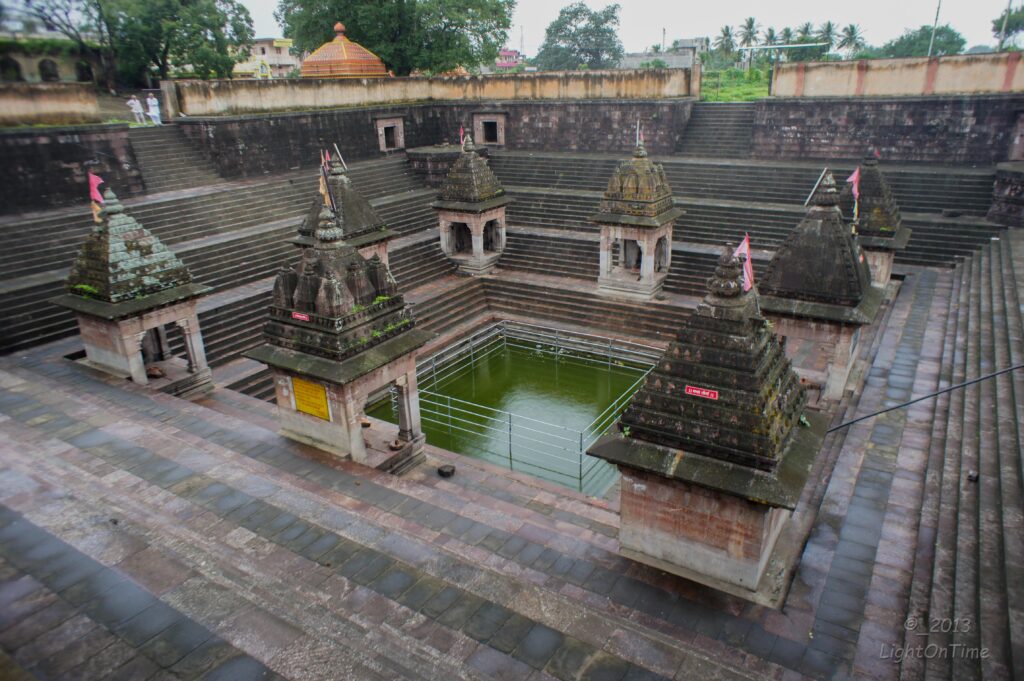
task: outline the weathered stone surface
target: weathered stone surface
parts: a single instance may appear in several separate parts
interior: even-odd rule
[[[616,224],[657,228],[673,220],[683,213],[682,209],[674,208],[672,192],[662,166],[651,161],[642,141],[637,144],[632,158],[622,162],[610,178],[597,214],[591,217],[591,221],[601,224]]]
[[[108,189],[104,193],[104,203],[99,214],[100,219],[93,232],[86,240],[72,266],[66,285],[69,292],[83,297],[96,299],[109,303],[120,303],[192,283],[191,275],[183,263],[155,236],[128,214],[112,190]]]
[[[671,458],[678,449],[715,458],[741,466],[772,471],[796,429],[806,398],[781,344],[760,312],[756,289],[743,290],[741,262],[727,249],[709,283],[709,292],[654,368],[623,414],[619,427],[630,436],[666,447],[665,456]]]
[[[843,306],[856,307],[872,284],[866,261],[843,218],[839,205],[839,198],[833,173],[826,169],[805,216],[776,252],[758,283],[760,293],[767,296]]]
[[[477,153],[472,137],[466,136],[461,155],[452,165],[439,191],[438,200],[431,204],[436,208],[464,212],[482,212],[503,206],[510,202],[501,183],[490,169],[486,160]]]
[[[1016,227],[1024,227],[1024,163],[1018,162],[1000,163],[997,168],[993,202],[987,215],[988,219],[1001,224]]]

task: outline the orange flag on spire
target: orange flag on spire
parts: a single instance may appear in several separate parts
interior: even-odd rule
[[[751,256],[751,251],[749,234],[745,234],[745,238],[736,249],[733,255],[738,258],[741,254],[746,256],[743,266],[743,290],[748,291],[753,287],[754,279]]]
[[[105,202],[102,195],[99,191],[99,186],[104,184],[104,180],[90,171],[89,170],[88,177],[90,192],[90,199],[95,202],[101,204]]]

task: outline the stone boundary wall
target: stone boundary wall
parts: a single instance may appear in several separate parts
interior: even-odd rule
[[[0,127],[20,125],[63,125],[93,123],[101,121],[101,117],[94,85],[90,83],[4,83],[0,84]]]
[[[983,95],[948,97],[848,98],[771,98],[757,102],[752,139],[752,157],[762,159],[859,159],[872,148],[878,148],[884,161],[923,162],[988,166],[1010,159],[1019,112],[1024,112],[1024,94],[1011,95]]]
[[[317,165],[320,149],[330,149],[336,143],[347,161],[380,157],[374,120],[382,116],[402,118],[406,149],[447,141],[457,143],[460,125],[471,131],[474,113],[499,112],[505,115],[505,148],[510,150],[565,151],[627,153],[634,148],[636,120],[641,120],[649,153],[670,155],[689,118],[693,103],[692,98],[639,101],[499,101],[464,103],[447,102],[228,117],[182,118],[177,120],[185,136],[216,164],[219,173],[226,178],[250,177]]]
[[[121,198],[143,193],[144,182],[125,124],[68,127],[51,129],[17,129],[0,131],[0,156],[4,161],[4,182],[0,184],[0,213],[38,210],[88,202],[89,188],[86,175],[89,166],[108,183]]]
[[[882,59],[839,62],[812,62],[783,64],[775,68],[771,93],[781,97],[827,97],[904,96],[1024,92],[1024,67],[1020,66],[1021,52],[965,55],[925,58]]]
[[[460,77],[358,79],[196,80],[173,81],[173,88],[163,87],[166,100],[172,94],[177,101],[165,104],[168,111],[179,111],[188,116],[211,116],[369,106],[386,106],[400,103],[434,101],[533,100],[586,100],[605,99],[636,100],[699,96],[699,67],[695,69],[646,69],[603,71],[551,72]]]

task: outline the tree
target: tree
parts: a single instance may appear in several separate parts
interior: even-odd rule
[[[897,39],[887,42],[880,50],[883,56],[892,58],[907,57],[920,57],[927,56],[932,33],[932,26],[925,25],[917,29],[908,29]],[[966,42],[963,36],[948,25],[943,25],[936,28],[934,45],[932,55],[939,56],[960,54],[964,49]]]
[[[764,31],[762,44],[766,46],[770,46],[774,45],[779,44],[779,37],[773,27],[770,27]]]
[[[866,46],[866,42],[858,25],[854,24],[850,24],[842,29],[837,47],[842,50],[846,50],[849,58],[850,57]]]
[[[620,6],[616,4],[610,5],[601,10],[590,10],[582,1],[563,7],[556,19],[547,27],[544,41],[535,60],[536,66],[543,70],[573,70],[578,68],[597,69],[612,68],[620,62],[624,53],[623,46],[617,35]]]
[[[837,40],[837,32],[835,24],[830,21],[825,21],[819,28],[815,36],[818,42],[826,43],[826,53],[834,46]]]
[[[101,78],[110,92],[115,92],[117,54],[113,37],[114,15],[109,3],[102,0],[25,0],[23,12],[28,19],[40,22],[48,30],[61,33],[75,43],[81,56],[90,57],[98,62],[101,68]]]
[[[797,41],[806,41],[810,38],[814,32],[814,28],[812,22],[806,22],[797,27],[796,32]]]
[[[169,77],[172,65],[201,78],[230,77],[235,63],[244,57],[253,39],[252,19],[248,9],[235,0],[120,0],[124,10],[119,16],[117,31],[121,57],[119,66],[123,80],[136,83],[146,80],[153,69],[161,80]]]
[[[294,40],[293,51],[300,53],[314,50],[334,37],[333,26],[339,19],[346,24],[346,36],[375,53],[398,75],[408,75],[411,71],[444,72],[461,65],[470,67],[493,61],[507,38],[515,0],[314,0],[279,0],[275,17],[284,28],[284,35]]]
[[[758,32],[759,26],[754,17],[748,17],[743,23],[739,31],[740,45],[746,47],[756,45],[758,37]]]
[[[780,31],[779,35],[779,39],[781,44],[792,44],[795,39],[794,33],[792,29],[787,26]]]
[[[733,33],[732,27],[728,26],[722,26],[720,33],[715,39],[713,45],[715,49],[721,53],[728,55],[733,53],[735,49],[735,39]]]
[[[656,44],[652,45],[649,51],[654,54],[658,54],[661,53],[662,49],[660,44]]]
[[[998,40],[1002,33],[1004,21],[1006,25],[1006,30],[1005,34],[997,49],[1002,50],[1007,40],[1012,44],[1016,35],[1024,30],[1024,5],[1021,8],[1010,10],[1008,17],[1005,9],[1000,16],[992,21],[993,34]]]

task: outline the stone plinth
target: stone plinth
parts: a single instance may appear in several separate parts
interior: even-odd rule
[[[895,255],[897,251],[905,250],[911,235],[911,229],[901,226],[891,237],[885,236],[874,237],[860,236],[858,240],[867,261],[871,273],[872,285],[879,287],[886,287],[891,277]]]
[[[422,432],[418,404],[414,350],[432,338],[431,334],[418,330],[412,330],[383,343],[376,350],[380,357],[395,356],[393,360],[377,364],[373,358],[358,356],[340,363],[264,344],[247,355],[272,367],[282,435],[360,463],[371,463],[372,457],[369,453],[362,426],[368,396],[394,384],[399,392],[399,438],[398,453],[404,460],[421,458],[425,436]]]
[[[422,178],[429,187],[436,188],[440,187],[454,163],[462,153],[462,145],[442,143],[434,145],[414,148],[406,150],[406,156],[413,170]],[[485,159],[488,155],[488,147],[477,147],[477,153]]]
[[[604,436],[587,453],[617,464],[622,475],[620,505],[620,553],[628,558],[769,607],[778,607],[785,597],[788,572],[795,567],[802,549],[802,539],[783,535],[805,485],[828,424],[828,417],[807,411],[808,426],[798,428],[773,473],[752,470],[710,457],[618,435]]]
[[[506,230],[505,207],[501,206],[477,213],[451,210],[438,210],[439,226],[442,251],[457,263],[461,271],[474,275],[485,274],[492,270],[504,250],[506,243]],[[470,238],[469,244],[465,244],[465,235],[460,238],[458,231],[463,224],[467,230]],[[492,229],[493,233],[488,240],[485,236],[485,229]]]
[[[189,284],[126,303],[112,304],[68,294],[53,298],[52,303],[71,309],[75,313],[86,355],[84,363],[117,376],[130,377],[134,383],[146,385],[151,383],[161,391],[184,397],[191,397],[213,390],[211,371],[208,367],[196,309],[199,297],[212,289],[196,284]],[[171,355],[166,328],[169,324],[179,326],[185,342],[187,363]],[[147,366],[157,366],[165,376],[151,381],[147,374]],[[147,344],[147,335],[153,332]]]

